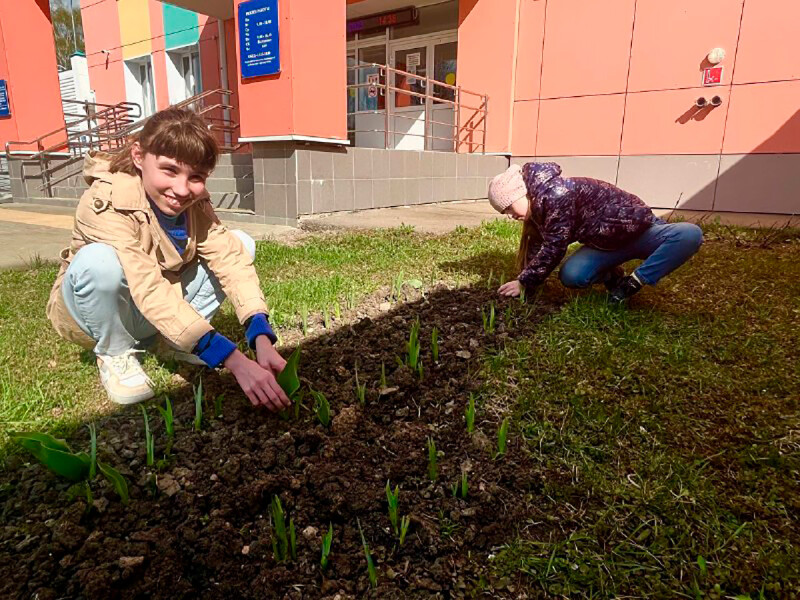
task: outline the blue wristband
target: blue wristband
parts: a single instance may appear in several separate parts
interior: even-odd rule
[[[214,331],[210,331],[200,338],[193,351],[194,354],[200,358],[211,368],[215,368],[222,364],[237,348],[236,344],[224,336]]]
[[[260,335],[266,335],[274,345],[277,341],[277,337],[274,333],[270,325],[266,314],[260,313],[251,317],[246,324],[246,336],[248,344],[251,349],[255,349],[256,338]]]

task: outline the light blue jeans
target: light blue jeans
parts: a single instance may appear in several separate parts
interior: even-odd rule
[[[584,288],[600,282],[610,270],[632,259],[644,259],[644,261],[634,272],[642,284],[655,285],[661,279],[682,265],[699,250],[703,240],[702,230],[697,225],[689,223],[673,223],[669,224],[659,220],[640,236],[624,247],[613,251],[603,251],[583,246],[567,259],[560,269],[559,278],[566,287],[577,288]]]
[[[133,302],[123,270],[115,250],[109,245],[101,243],[90,243],[79,250],[68,267],[62,283],[62,293],[68,311],[82,330],[97,343],[93,351],[97,354],[116,356],[135,348],[152,342],[158,333],[157,329],[145,319]],[[184,298],[204,318],[210,322],[226,297],[217,278],[208,268],[206,262],[201,259],[196,261],[181,274],[181,282]],[[241,230],[232,230],[243,242],[250,255],[255,257],[255,241]]]

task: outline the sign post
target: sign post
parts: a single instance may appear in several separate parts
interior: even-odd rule
[[[7,85],[5,80],[0,80],[0,117],[11,117],[10,106],[8,95]]]
[[[240,52],[240,70],[243,78],[248,78],[274,75],[280,73],[279,26],[278,0],[251,0],[239,4],[238,9]]]

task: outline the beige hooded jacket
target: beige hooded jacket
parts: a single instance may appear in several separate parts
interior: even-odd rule
[[[83,246],[96,242],[108,244],[114,248],[122,266],[133,301],[141,313],[165,338],[182,351],[191,352],[200,338],[213,328],[183,297],[180,275],[184,268],[202,258],[219,280],[241,323],[257,313],[267,313],[267,308],[251,258],[240,239],[220,223],[208,198],[200,199],[187,209],[188,242],[184,254],[180,254],[159,223],[144,192],[140,178],[123,173],[109,173],[111,155],[93,151],[85,159],[84,176],[90,187],[83,195],[77,208],[70,247],[61,252],[62,265],[52,290],[47,307],[47,314],[56,330],[62,337],[88,348],[96,344],[79,327],[66,308],[61,291],[61,282],[72,259]]]

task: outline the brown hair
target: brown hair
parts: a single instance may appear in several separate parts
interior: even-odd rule
[[[524,220],[523,225],[521,238],[516,260],[516,267],[518,271],[524,270],[531,258],[529,255],[533,249],[541,245],[542,239],[539,229],[532,219],[529,212],[528,217]]]
[[[110,172],[122,172],[132,175],[139,175],[131,155],[131,149],[135,141],[139,143],[143,152],[171,158],[203,172],[211,172],[215,166],[219,153],[218,144],[202,118],[188,109],[168,108],[156,113],[147,120],[142,130],[134,135],[122,150],[115,155],[111,162]]]

